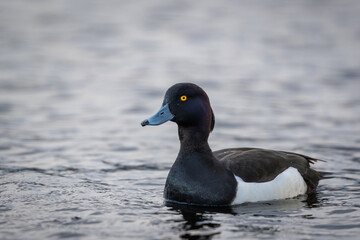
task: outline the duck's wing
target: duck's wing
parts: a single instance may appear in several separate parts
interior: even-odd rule
[[[213,152],[214,156],[229,170],[246,182],[266,182],[272,180],[289,167],[293,167],[297,169],[304,179],[308,186],[308,192],[312,192],[316,187],[321,177],[321,174],[310,168],[310,163],[315,163],[317,159],[300,154],[289,152],[278,151],[255,148],[233,148],[229,149],[224,149]]]

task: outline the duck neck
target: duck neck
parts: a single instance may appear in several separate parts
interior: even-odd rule
[[[209,131],[206,129],[199,128],[198,126],[189,126],[191,127],[178,126],[178,132],[181,145],[180,149],[180,153],[194,153],[192,152],[211,153],[212,155],[212,151],[208,145],[208,141]]]

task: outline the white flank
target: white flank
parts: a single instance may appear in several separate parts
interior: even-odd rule
[[[274,179],[272,181],[266,182],[257,183],[251,182],[245,182],[239,177],[235,176],[238,183],[237,189],[237,193],[232,205],[241,204],[247,202],[252,202],[265,201],[290,198],[306,193],[307,186],[303,178],[299,172],[296,168],[290,167],[280,174]]]

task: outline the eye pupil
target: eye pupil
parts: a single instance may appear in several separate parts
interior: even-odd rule
[[[186,101],[187,100],[187,96],[184,95],[180,97],[181,101]]]

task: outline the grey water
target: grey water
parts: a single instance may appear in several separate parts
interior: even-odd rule
[[[358,239],[360,230],[360,1],[305,0],[289,1],[168,1],[162,0],[146,1],[34,0],[0,1],[0,239],[322,239]],[[258,147],[297,152],[326,160],[312,165],[324,175],[315,195],[279,201],[245,204],[230,208],[202,208],[164,204],[162,194],[167,174],[178,152],[179,147],[176,124],[170,122],[161,126],[141,128],[140,122],[159,110],[165,90],[176,82],[194,82],[207,90],[216,118],[216,126],[208,141],[213,150],[231,147]]]

